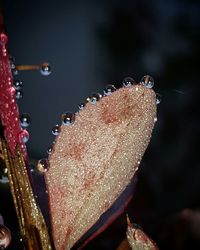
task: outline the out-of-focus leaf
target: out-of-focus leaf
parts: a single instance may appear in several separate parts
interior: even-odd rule
[[[127,233],[127,239],[131,248],[131,249],[136,250],[158,250],[158,248],[155,243],[154,243],[152,239],[149,238],[147,234],[143,232],[141,228],[138,227],[138,226],[131,223],[128,217],[127,218],[127,223],[128,225],[126,235]]]

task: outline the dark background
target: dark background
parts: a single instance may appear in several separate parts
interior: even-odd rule
[[[143,159],[138,175],[138,182],[135,192],[135,197],[126,212],[130,215],[131,220],[141,225],[146,232],[156,241],[160,249],[200,249],[200,192],[199,143],[199,97],[200,17],[200,2],[193,0],[165,0],[108,1],[104,0],[98,1],[46,1],[5,0],[1,2],[5,19],[5,26],[9,39],[9,51],[15,59],[16,64],[32,64],[48,61],[52,67],[52,74],[47,77],[42,76],[37,72],[20,72],[16,78],[24,82],[23,90],[24,94],[23,99],[19,101],[20,111],[30,113],[32,121],[30,128],[30,140],[27,144],[30,158],[37,159],[47,156],[46,149],[52,143],[51,127],[60,122],[60,113],[69,110],[74,112],[78,111],[77,104],[84,100],[91,92],[102,92],[103,87],[107,84],[114,83],[117,87],[121,86],[122,79],[126,76],[131,76],[138,82],[143,75],[150,74],[155,78],[155,90],[162,95],[162,101],[158,108],[158,119],[150,145]],[[85,249],[114,249],[125,235],[125,215],[123,215],[104,233],[88,245]],[[0,210],[8,226],[14,227],[12,220],[12,209],[5,210],[4,197],[6,190],[0,200]],[[17,249],[13,242],[9,249]]]

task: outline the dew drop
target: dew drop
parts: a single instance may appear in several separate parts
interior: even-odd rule
[[[20,143],[26,143],[29,139],[29,134],[27,130],[25,129],[23,129],[19,134],[19,139]]]
[[[62,115],[62,121],[64,125],[70,125],[74,123],[75,119],[75,115],[72,113],[70,112],[68,112]]]
[[[78,105],[79,109],[80,110],[81,110],[85,107],[85,103],[81,103]]]
[[[140,84],[144,85],[146,88],[153,88],[154,84],[154,80],[153,77],[152,77],[148,75],[144,76],[143,76],[140,82]]]
[[[57,136],[60,132],[60,126],[59,125],[55,125],[52,129],[52,134]]]
[[[43,158],[44,159],[40,159],[37,164],[36,169],[37,167],[38,172],[43,173],[47,172],[49,168],[49,163],[47,159]]]
[[[15,96],[16,94],[16,99],[21,99],[23,96],[23,92],[20,90],[16,90]]]
[[[47,76],[51,74],[51,68],[49,64],[45,63],[41,65],[40,73],[45,76]]]
[[[21,115],[20,118],[20,122],[22,127],[25,128],[29,126],[31,122],[31,120],[29,114],[25,113]]]
[[[47,148],[47,154],[50,155],[52,153],[53,149],[53,147],[51,146]]]
[[[13,63],[15,62],[11,62],[10,66],[12,70],[16,68],[15,64]]]
[[[101,96],[99,93],[94,93],[90,95],[87,99],[87,101],[91,103],[91,104],[95,104],[100,100]]]
[[[127,78],[124,78],[122,82],[124,87],[129,87],[135,84],[135,83],[134,79],[130,77],[125,77]]]
[[[16,90],[22,89],[21,88],[23,85],[22,81],[18,80],[15,80],[13,83],[14,86]]]
[[[112,94],[112,92],[116,91],[116,87],[115,86],[110,84],[111,85],[107,85],[104,89],[103,92],[104,96],[110,96],[108,95]]]
[[[156,93],[156,103],[157,105],[160,104],[161,100],[161,95],[158,93]]]
[[[15,62],[15,58],[14,57],[10,55],[9,58],[10,62],[13,63]]]
[[[12,74],[14,75],[18,75],[18,70],[15,68],[12,69]]]

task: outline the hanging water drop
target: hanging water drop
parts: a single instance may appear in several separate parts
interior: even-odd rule
[[[74,123],[75,119],[75,115],[72,113],[70,112],[68,112],[62,115],[62,121],[64,125],[70,125]]]
[[[53,149],[53,147],[51,146],[47,148],[47,154],[50,155],[52,153]]]
[[[108,96],[113,92],[116,90],[115,86],[110,84],[111,85],[107,85],[104,89],[103,92],[104,96]]]
[[[91,103],[91,104],[95,104],[100,100],[101,96],[99,93],[94,93],[90,95],[87,99],[87,101]]]
[[[40,159],[37,164],[36,169],[37,167],[38,172],[43,173],[47,172],[49,168],[49,163],[47,159]]]
[[[9,55],[9,57],[10,63],[14,63],[15,62],[15,58],[13,56]]]
[[[23,92],[20,90],[16,90],[15,96],[16,94],[16,99],[21,99],[23,96]]]
[[[22,127],[25,128],[29,126],[31,122],[31,120],[29,114],[25,113],[21,115],[20,118],[20,122]]]
[[[13,64],[15,63],[11,61],[10,66],[12,70],[16,68],[15,64]]]
[[[124,87],[129,87],[135,84],[135,83],[134,79],[130,77],[125,77],[127,78],[124,78],[122,82]]]
[[[144,76],[143,76],[140,82],[140,84],[144,85],[146,88],[153,88],[154,84],[154,80],[153,77],[152,77],[148,75]]]
[[[22,81],[18,80],[15,80],[13,83],[14,86],[16,90],[22,89],[21,88],[23,85]]]
[[[52,134],[57,136],[60,132],[60,126],[59,125],[55,125],[52,129]]]
[[[161,100],[161,95],[158,93],[156,93],[156,103],[157,105],[160,104]]]
[[[19,134],[19,139],[20,143],[26,143],[29,139],[29,135],[28,131],[24,129],[25,130],[22,130]]]
[[[51,71],[51,68],[49,64],[47,63],[45,63],[41,65],[40,73],[45,76],[46,76],[50,75]]]
[[[18,70],[15,68],[12,69],[12,74],[14,75],[18,75]]]
[[[85,107],[85,103],[81,103],[78,105],[79,109],[80,110],[81,110]]]

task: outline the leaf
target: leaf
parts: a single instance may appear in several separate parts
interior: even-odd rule
[[[54,145],[53,151],[49,158],[50,168],[45,174],[49,198],[53,239],[56,249],[70,249],[91,227],[121,194],[129,183],[136,171],[149,142],[154,124],[154,120],[156,116],[156,97],[154,91],[141,85],[136,85],[129,87],[124,87],[114,92],[110,95],[102,98],[95,104],[88,102],[83,110],[76,114],[74,123],[70,126],[62,125],[60,131]]]
[[[129,219],[127,216],[127,225],[128,223],[127,232],[127,239],[131,248],[131,249],[136,250],[158,250],[158,248],[155,243],[154,243],[152,239],[150,239],[148,235],[142,231],[143,230],[136,225],[132,224],[131,224]]]

